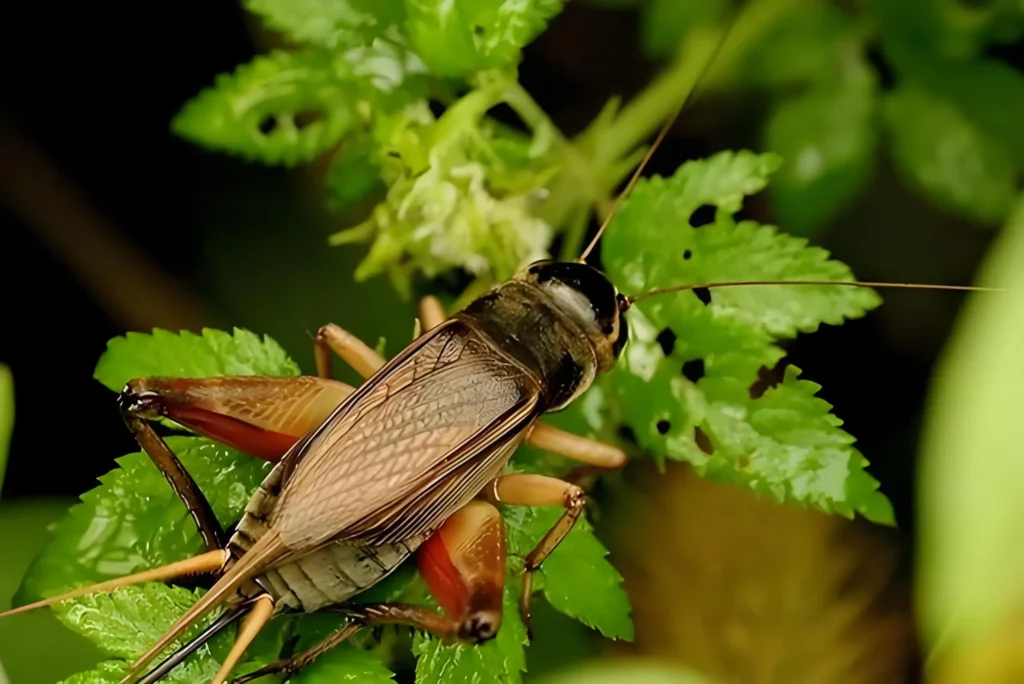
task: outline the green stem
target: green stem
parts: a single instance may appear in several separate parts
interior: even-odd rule
[[[570,145],[564,135],[547,114],[533,98],[518,82],[513,82],[504,93],[505,102],[513,109],[534,132],[544,129],[552,131],[557,142],[562,145]]]
[[[602,134],[597,153],[602,163],[612,163],[632,150],[657,131],[667,118],[684,104],[711,61],[721,40],[723,31],[719,29],[695,31],[684,43],[685,48],[673,62],[644,90],[625,105],[613,124]]]
[[[681,48],[667,68],[643,91],[625,105],[616,120],[600,134],[595,156],[602,163],[612,163],[639,145],[657,131],[664,121],[682,107],[703,77],[702,89],[720,87],[727,81],[731,68],[746,47],[757,41],[760,36],[797,8],[807,0],[750,0],[735,19],[731,28],[723,25],[702,27],[692,30],[682,41]]]

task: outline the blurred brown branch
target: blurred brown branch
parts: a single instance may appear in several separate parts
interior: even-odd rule
[[[138,248],[128,242],[91,204],[88,198],[28,139],[7,120],[0,119],[0,200],[40,238],[70,269],[104,310],[122,326],[135,330],[146,330],[156,327],[197,331],[212,320],[202,302]]]

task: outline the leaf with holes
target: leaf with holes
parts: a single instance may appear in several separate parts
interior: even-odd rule
[[[873,522],[893,524],[893,511],[886,497],[878,491],[878,482],[866,473],[867,460],[852,446],[853,438],[839,427],[842,422],[830,413],[831,406],[815,396],[820,386],[798,378],[800,370],[787,366],[784,381],[757,398],[751,397],[751,382],[711,368],[695,383],[683,376],[680,362],[667,358],[635,375],[630,355],[614,373],[625,422],[631,426],[641,446],[664,458],[691,462],[697,473],[714,481],[742,486],[773,499],[852,517],[856,511]]]
[[[203,146],[268,164],[290,166],[310,161],[338,144],[344,136],[364,126],[378,106],[395,107],[423,95],[418,79],[426,68],[415,56],[389,42],[350,49],[340,54],[313,48],[295,52],[273,51],[237,68],[233,73],[219,76],[214,85],[191,100],[173,120],[173,129],[178,135]]]
[[[818,387],[788,373],[784,382],[755,400],[750,393],[761,368],[774,366],[784,355],[775,341],[863,315],[881,302],[872,290],[848,287],[763,285],[666,294],[640,301],[626,313],[631,338],[607,384],[616,398],[616,411],[655,458],[687,460],[709,478],[744,486],[779,499],[847,515],[857,511],[875,521],[892,522],[891,507],[864,470],[866,463],[825,403],[813,396]],[[741,208],[743,196],[763,189],[778,160],[774,155],[724,152],[709,159],[685,163],[674,176],[641,182],[608,230],[605,252],[608,273],[621,288],[635,293],[658,287],[740,280],[774,281],[795,280],[852,281],[850,269],[804,241],[750,221],[736,222],[732,215]],[[715,207],[714,222],[695,229],[691,224],[695,211],[705,203]]]
[[[658,177],[640,183],[608,229],[603,248],[608,273],[619,288],[633,294],[657,287],[729,281],[827,280],[850,281],[854,276],[846,265],[830,259],[827,250],[808,246],[807,240],[786,235],[774,228],[747,221],[737,224],[731,216],[741,208],[742,197],[765,188],[768,175],[778,167],[779,159],[775,154],[756,155],[749,152],[723,152],[705,160],[687,162],[669,179]],[[822,323],[838,324],[848,318],[858,317],[880,304],[879,296],[867,289],[846,287],[775,285],[719,288],[710,293],[710,314],[703,317],[708,326],[743,325],[765,341],[764,332],[776,337],[792,337],[798,332],[813,332]],[[661,296],[673,304],[659,308],[666,316],[686,321],[702,308],[693,292]],[[693,212],[706,203],[717,208],[714,223],[698,228],[691,227]],[[660,329],[670,325],[670,320],[653,320]]]
[[[445,77],[467,77],[478,71],[517,65],[522,49],[542,32],[550,20],[563,10],[564,0],[461,0],[457,3],[450,0],[406,0],[407,18],[405,27],[414,47],[437,75]]]
[[[370,45],[376,38],[395,38],[404,19],[404,0],[334,0],[327,2],[320,0],[245,0],[245,9],[260,16],[267,27],[282,33],[297,43],[313,45],[331,50]]]

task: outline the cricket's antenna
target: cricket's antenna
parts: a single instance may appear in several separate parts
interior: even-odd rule
[[[654,296],[668,293],[725,287],[777,285],[846,286],[868,288],[886,288],[963,291],[997,292],[1006,291],[1002,288],[932,284],[881,282],[852,281],[804,280],[787,281],[729,281],[682,285],[657,288],[652,289],[637,295],[624,295],[622,298],[624,302],[623,308],[627,308],[634,303]]]
[[[700,74],[695,81],[688,94],[678,106],[673,114],[666,120],[652,145],[636,169],[625,189],[616,198],[611,209],[601,225],[597,233],[577,259],[577,263],[583,263],[599,242],[603,234],[618,211],[622,203],[631,193],[649,162],[664,140],[681,113],[687,103],[698,89],[702,80],[714,62],[736,24],[735,15],[728,28],[722,36]]]

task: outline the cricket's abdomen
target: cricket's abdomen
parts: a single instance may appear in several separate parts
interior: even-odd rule
[[[263,589],[271,594],[276,603],[292,609],[311,612],[330,605],[342,603],[379,582],[408,558],[429,535],[425,534],[401,542],[381,545],[367,545],[354,540],[331,543],[296,560],[263,572],[254,579]],[[280,487],[282,467],[276,466],[253,495],[228,544],[228,549],[236,559],[244,555],[267,530],[267,518],[276,505]]]

